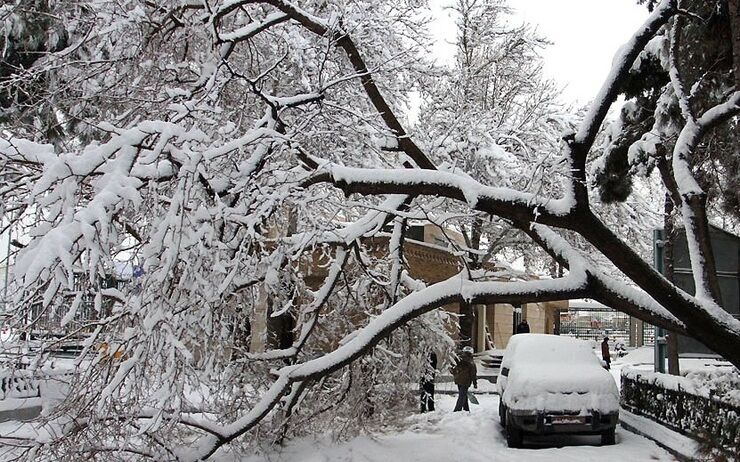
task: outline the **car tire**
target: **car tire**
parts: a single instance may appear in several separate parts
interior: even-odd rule
[[[500,401],[499,406],[499,420],[502,427],[502,428],[506,428],[506,417],[507,419],[506,412],[506,407]]]
[[[523,445],[523,431],[519,428],[511,421],[507,421],[506,427],[506,434],[507,444],[509,448],[521,448]]]
[[[608,430],[601,433],[601,444],[604,445],[614,445],[616,441],[615,438],[615,428],[612,428]]]

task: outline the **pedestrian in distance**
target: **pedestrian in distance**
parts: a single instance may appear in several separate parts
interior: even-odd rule
[[[617,354],[618,357],[620,358],[626,355],[627,354],[625,346],[623,342],[621,341],[617,341],[615,345],[615,350]]]
[[[431,412],[435,410],[434,401],[435,381],[437,362],[437,353],[431,352],[429,356],[428,361],[423,372],[420,386],[421,396],[421,412],[423,413],[429,411]]]
[[[524,319],[517,325],[516,330],[516,334],[525,333],[530,333],[530,327],[526,319]]]
[[[452,370],[454,381],[458,388],[458,398],[454,410],[455,413],[462,410],[469,411],[468,394],[468,390],[471,384],[477,389],[477,369],[473,360],[473,347],[467,346],[462,350],[457,363]]]
[[[608,340],[608,336],[604,336],[603,343],[602,341],[601,346],[602,358],[605,363],[605,367],[608,371],[610,369],[610,365],[611,361]]]

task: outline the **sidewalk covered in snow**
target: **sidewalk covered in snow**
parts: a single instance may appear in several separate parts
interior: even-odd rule
[[[358,437],[345,442],[335,442],[328,439],[310,440],[306,439],[293,442],[278,452],[256,455],[245,459],[235,454],[222,454],[222,461],[262,462],[266,460],[274,462],[314,462],[353,461],[373,462],[404,461],[461,461],[478,462],[503,461],[542,462],[563,461],[640,461],[644,460],[665,461],[676,460],[652,441],[617,427],[617,444],[613,446],[600,446],[599,436],[585,436],[555,435],[525,439],[524,449],[509,449],[497,418],[498,395],[483,395],[478,397],[481,405],[471,406],[471,412],[452,413],[455,401],[454,396],[437,396],[438,408],[436,412],[411,416],[405,420],[401,428],[388,428],[378,435]]]

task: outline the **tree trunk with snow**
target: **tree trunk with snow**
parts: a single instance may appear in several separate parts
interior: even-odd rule
[[[736,88],[740,88],[740,0],[727,0],[729,11],[731,24],[732,38],[733,62],[735,81]]]

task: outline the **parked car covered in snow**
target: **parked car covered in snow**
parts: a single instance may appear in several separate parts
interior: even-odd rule
[[[507,442],[510,447],[521,447],[524,434],[551,434],[555,433],[600,434],[602,444],[609,445],[615,443],[615,429],[618,421],[619,393],[614,380],[609,372],[605,370],[589,344],[584,341],[568,337],[540,334],[517,334],[511,338],[505,351],[497,384],[500,399],[499,414],[501,424],[506,430]]]

